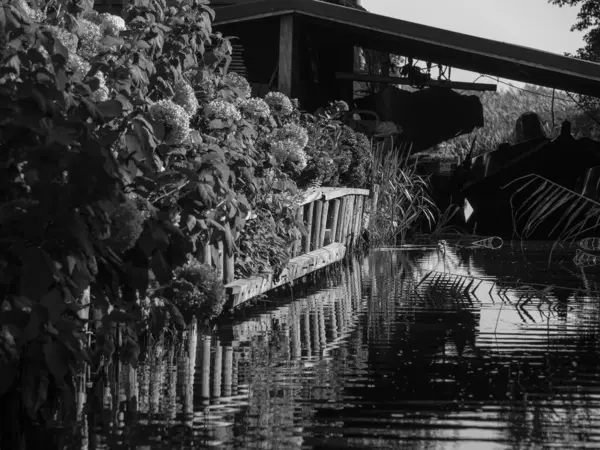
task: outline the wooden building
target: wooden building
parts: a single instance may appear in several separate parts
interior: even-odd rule
[[[406,80],[382,76],[368,76],[356,73],[356,57],[355,48],[360,47],[378,51],[398,54],[437,64],[588,95],[600,96],[600,65],[582,60],[515,45],[472,36],[370,13],[363,10],[315,0],[214,0],[212,5],[216,10],[214,29],[226,35],[236,37],[232,69],[246,76],[253,85],[256,94],[260,95],[269,90],[278,90],[299,99],[304,108],[311,110],[331,100],[353,100],[354,81],[359,80],[390,84],[407,84]],[[461,89],[470,88],[471,84],[432,80],[429,84]],[[489,85],[479,89],[492,89]]]

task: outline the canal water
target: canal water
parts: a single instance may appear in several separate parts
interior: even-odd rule
[[[437,246],[383,249],[329,270],[315,286],[296,289],[294,296],[268,299],[210,330],[192,329],[185,340],[155,342],[139,368],[121,368],[102,394],[103,412],[82,412],[80,432],[72,448],[160,450],[191,449],[485,449],[600,448],[600,271],[598,266],[582,267],[574,262],[575,248],[553,249],[546,243],[504,243],[503,247],[442,242]]]

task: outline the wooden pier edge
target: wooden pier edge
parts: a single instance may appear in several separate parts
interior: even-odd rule
[[[248,279],[237,280],[225,286],[227,299],[225,307],[234,308],[251,299],[268,291],[286,284],[343,259],[346,253],[346,246],[341,243],[333,243],[324,247],[291,259],[283,271],[278,281],[274,282],[272,274],[259,275]]]

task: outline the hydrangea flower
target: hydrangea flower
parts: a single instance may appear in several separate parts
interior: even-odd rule
[[[293,144],[302,150],[305,148],[308,143],[309,137],[306,129],[294,123],[284,125],[282,128],[278,128],[274,133],[274,140],[289,140],[295,143]]]
[[[251,95],[251,87],[246,79],[235,72],[228,72],[223,81],[226,84],[240,91],[241,95],[239,96],[243,99],[249,98]]]
[[[96,102],[100,102],[108,100],[109,96],[109,91],[106,82],[105,76],[103,72],[98,71],[94,74],[94,78],[98,79],[100,83],[98,89],[92,93],[92,100]]]
[[[298,143],[292,139],[284,139],[282,140],[277,140],[270,143],[272,153],[279,162],[283,163],[288,160],[296,164],[299,169],[302,170],[307,166],[307,156],[304,150],[298,146]]]
[[[84,59],[80,56],[74,53],[70,53],[69,58],[67,62],[67,68],[75,73],[74,74],[82,79],[87,75],[91,68],[91,65]]]
[[[241,118],[241,113],[235,105],[219,99],[211,101],[205,108],[205,113],[211,118],[226,120],[230,119],[234,121],[239,121]]]
[[[270,116],[271,112],[269,105],[262,99],[258,98],[249,98],[241,101],[239,105],[240,110],[245,114],[255,119],[261,118],[266,119]]]
[[[87,59],[91,59],[97,55],[100,45],[100,41],[103,35],[100,29],[100,26],[87,19],[80,19],[80,26],[77,33],[80,39],[79,46],[79,55]]]
[[[270,92],[265,96],[265,100],[271,109],[272,114],[277,116],[284,117],[289,116],[293,111],[293,106],[291,101],[285,94],[278,92]]]
[[[101,20],[100,31],[105,35],[118,36],[120,31],[126,30],[126,25],[124,19],[118,16],[107,13],[103,13],[99,15]]]
[[[22,10],[25,14],[31,21],[36,23],[40,23],[46,19],[46,15],[41,10],[32,8],[29,5],[26,0],[17,0],[16,5],[18,8]]]
[[[186,111],[180,106],[175,103],[171,100],[165,99],[157,102],[152,105],[149,110],[150,115],[153,120],[163,123],[168,129],[168,133],[164,143],[171,144],[181,144],[188,136],[190,132],[190,118]]]
[[[69,53],[76,53],[79,41],[78,37],[74,34],[69,32],[65,29],[60,27],[54,26],[47,27],[51,30],[53,36],[60,41],[62,45],[66,47]]]
[[[190,84],[184,79],[179,79],[175,84],[174,89],[175,95],[173,99],[174,102],[179,105],[192,117],[195,115],[199,107],[198,101],[195,94],[194,90]]]

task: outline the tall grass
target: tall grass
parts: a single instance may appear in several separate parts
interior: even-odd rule
[[[527,85],[522,89],[511,88],[491,93],[471,93],[480,97],[484,113],[484,127],[476,130],[472,133],[460,136],[445,143],[445,150],[450,153],[457,154],[462,160],[468,153],[476,137],[476,145],[473,152],[473,156],[495,150],[502,143],[515,144],[514,133],[516,122],[519,116],[527,112],[534,112],[540,116],[545,133],[549,137],[555,137],[560,131],[560,126],[565,119],[575,123],[586,122],[580,117],[582,113],[577,105],[566,93],[538,86]],[[577,136],[577,127],[572,127]]]
[[[394,145],[393,140],[389,139],[378,143],[374,146],[373,155],[372,175],[373,183],[379,185],[379,195],[376,212],[371,215],[370,220],[369,232],[371,245],[375,247],[405,242],[408,234],[417,227],[427,223],[430,229],[434,226],[439,212],[429,192],[429,185],[428,178],[417,174],[417,162],[409,162],[410,147],[404,145],[399,147]]]

